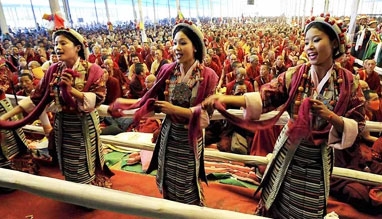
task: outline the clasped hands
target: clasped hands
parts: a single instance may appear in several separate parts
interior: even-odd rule
[[[62,72],[61,77],[60,85],[63,85],[65,87],[71,87],[73,82],[73,79],[77,77],[79,77],[79,73],[78,72],[71,69],[66,69]]]

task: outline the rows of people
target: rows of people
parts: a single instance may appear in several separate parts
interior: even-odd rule
[[[53,33],[53,44],[44,34],[37,37],[36,51],[22,38],[14,39],[13,46],[3,46],[2,59],[8,69],[15,67],[12,74],[4,73],[5,77],[20,78],[20,85],[25,92],[17,91],[17,86],[9,89],[10,80],[4,78],[4,87],[1,94],[18,92],[29,96],[13,109],[9,109],[1,117],[0,127],[8,129],[21,126],[37,118],[47,107],[55,112],[52,135],[59,164],[66,180],[109,187],[112,174],[104,163],[98,128],[99,119],[95,108],[102,103],[110,105],[109,111],[113,117],[121,117],[121,110],[139,108],[134,119],[128,122],[134,124],[151,111],[166,113],[157,141],[152,162],[148,171],[157,170],[157,184],[165,199],[204,206],[203,193],[200,184],[204,179],[203,152],[206,142],[217,143],[220,150],[253,155],[266,155],[274,150],[275,160],[269,165],[271,178],[265,175],[261,185],[263,193],[258,209],[259,214],[279,217],[300,214],[324,216],[327,204],[329,171],[333,154],[328,144],[337,149],[355,148],[359,138],[370,139],[362,132],[365,122],[365,100],[359,84],[364,83],[380,97],[381,86],[378,74],[374,70],[376,63],[373,59],[365,60],[364,67],[354,70],[351,55],[347,53],[342,24],[328,15],[310,19],[303,35],[297,26],[290,26],[281,20],[267,23],[238,23],[235,29],[226,24],[218,28],[213,24],[203,24],[201,30],[190,21],[179,21],[171,32],[168,26],[160,27],[156,34],[148,29],[148,41],[140,44],[139,32],[120,29],[97,36],[93,33],[80,33],[72,29],[60,28]],[[225,128],[232,130],[219,132],[207,126],[217,126],[208,120],[215,107],[224,113],[219,103],[231,108],[246,108],[246,119],[257,119],[261,113],[275,110],[290,112],[291,119],[286,129],[297,129],[293,132],[276,127],[271,120],[261,123],[252,123],[247,120],[238,123],[225,112],[227,118]],[[314,178],[314,194],[308,190],[301,196],[309,202],[292,200],[288,197],[297,197],[297,190]],[[13,123],[5,121],[24,110],[30,115]],[[246,145],[236,145],[239,134]],[[381,152],[375,147],[367,146],[376,155]],[[12,156],[2,157],[8,167]],[[366,103],[372,102],[370,92],[366,96]],[[304,116],[315,118],[310,121],[302,121]],[[299,211],[294,213],[287,209],[292,206]],[[318,173],[312,175],[300,173],[301,171]],[[20,45],[26,49],[18,53],[16,48],[21,49]],[[290,182],[294,180],[299,182],[292,187]],[[54,50],[42,49],[52,45]],[[202,130],[210,130],[205,137]],[[92,53],[88,54],[88,47],[92,47]],[[31,66],[35,62],[44,66]],[[373,104],[375,113],[380,111]],[[276,182],[285,179],[282,185]],[[347,66],[351,72],[343,70]],[[283,139],[281,144],[276,138]]]

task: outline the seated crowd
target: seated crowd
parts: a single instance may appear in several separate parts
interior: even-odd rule
[[[214,70],[219,78],[219,82],[216,88],[217,93],[233,95],[242,95],[247,92],[259,91],[262,85],[270,81],[289,68],[309,61],[304,51],[304,43],[300,28],[275,19],[265,23],[239,22],[234,26],[228,26],[229,21],[221,24],[211,23],[202,23],[202,29],[206,37],[207,54],[204,60],[204,65]],[[157,75],[163,65],[175,61],[172,48],[171,26],[160,26],[146,29],[147,40],[142,41],[139,30],[117,26],[110,32],[106,29],[78,29],[87,39],[91,53],[87,61],[103,67],[107,91],[105,100],[103,104],[109,105],[118,98],[139,99],[153,86]],[[48,31],[40,30],[39,32],[13,33],[13,37],[5,39],[0,43],[1,58],[7,60],[13,68],[13,86],[8,89],[6,93],[18,95],[28,96],[50,66],[58,61]],[[212,121],[206,129],[206,144],[210,147],[215,147],[221,151],[249,155],[265,156],[273,151],[273,147],[281,129],[278,125],[269,130],[256,131],[252,133],[234,126],[225,120]],[[363,138],[358,140],[354,146],[345,150],[336,150],[335,162],[336,166],[374,173],[382,175],[382,141],[381,132],[377,133],[365,131]],[[378,62],[371,57],[363,60],[363,66],[356,66],[354,54],[349,53],[337,60],[337,64],[349,70],[354,74],[358,75],[363,87],[364,94],[366,101],[366,120],[382,122],[382,113],[381,102],[382,90],[380,80],[380,76],[375,70]],[[349,203],[354,203],[357,208],[364,210],[373,207],[382,207],[382,200],[375,197],[374,193],[378,188],[347,180],[332,179],[331,188],[335,196]],[[142,131],[145,127],[138,128],[130,126],[133,119],[105,117],[102,120],[102,134],[115,134],[128,131]],[[260,166],[256,169],[258,174],[262,174],[265,168]],[[151,131],[157,130],[160,124],[155,123],[155,127]]]

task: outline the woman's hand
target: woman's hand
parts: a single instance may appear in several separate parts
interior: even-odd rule
[[[314,116],[318,116],[324,119],[333,125],[333,126],[337,131],[338,133],[342,133],[344,129],[344,122],[341,116],[338,115],[332,111],[327,108],[325,104],[318,100],[316,100],[310,99],[311,104],[312,102],[311,111]]]
[[[63,72],[61,76],[61,78],[60,85],[64,85],[62,86],[69,88],[71,87],[73,82],[73,78],[72,74],[65,72]]]
[[[48,137],[50,133],[53,129],[51,125],[49,124],[45,125],[43,125],[43,128],[45,136],[47,136]]]
[[[114,102],[110,104],[107,110],[108,113],[114,118],[118,118],[123,117],[123,113],[121,111],[116,105],[119,105],[115,102]]]
[[[64,83],[66,87],[71,87],[74,80],[74,78],[79,77],[79,73],[77,71],[70,69],[65,69],[62,74],[61,76],[61,80],[63,84]]]
[[[155,101],[154,105],[157,110],[158,111],[168,115],[175,114],[176,114],[176,107],[172,104],[170,102],[164,101]]]
[[[310,99],[311,105],[312,103],[311,110],[312,114],[315,116],[317,116],[329,121],[335,112],[330,111],[325,104],[318,100],[312,99]]]
[[[214,109],[214,105],[215,101],[221,101],[221,99],[224,95],[219,94],[216,94],[212,95],[206,98],[202,103],[202,105],[201,103],[203,109]]]

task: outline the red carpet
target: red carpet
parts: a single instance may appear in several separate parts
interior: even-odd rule
[[[79,218],[84,219],[127,218],[137,219],[143,217],[127,215],[101,210],[87,211],[80,207],[31,194],[23,191],[16,191],[9,194],[0,194],[1,203],[0,205],[1,219],[13,219],[30,218],[39,219],[68,218],[75,219]],[[208,186],[203,183],[207,207],[230,210],[245,213],[252,214],[256,207],[257,201],[252,198],[254,190],[235,186],[219,184],[211,181]],[[117,174],[112,178],[113,184],[113,189],[154,197],[161,197],[156,187],[154,176],[140,174],[115,170],[112,170]],[[380,217],[373,217],[369,215],[360,213],[349,205],[334,200],[330,200],[329,205],[329,212],[334,211],[339,215],[341,219],[346,218],[382,218]],[[57,168],[42,166],[40,175],[63,179]]]

